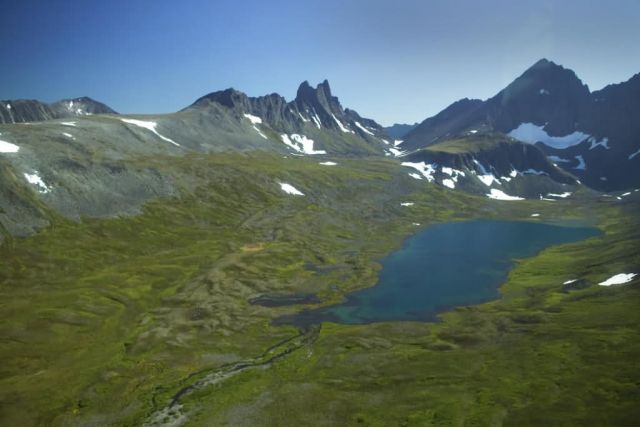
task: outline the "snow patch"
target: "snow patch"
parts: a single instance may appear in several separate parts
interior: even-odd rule
[[[564,282],[563,281],[563,285],[567,285],[575,282],[579,279],[573,279],[569,280],[568,280]]]
[[[513,201],[520,200],[524,200],[524,199],[520,197],[512,196],[506,194],[502,191],[497,189],[492,189],[491,188],[490,193],[486,194],[487,197],[498,200]]]
[[[535,213],[531,214],[531,217],[538,217],[541,215],[538,213]]]
[[[453,180],[451,179],[444,179],[441,184],[451,189],[455,189],[455,184]]]
[[[633,280],[638,274],[632,273],[621,273],[616,275],[615,275],[606,280],[602,282],[598,283],[598,285],[603,286],[607,286],[623,284],[627,283]]]
[[[359,123],[360,122],[355,121],[354,124],[364,132],[372,136],[375,134],[368,129]]]
[[[385,145],[389,145],[389,141],[385,140],[386,139],[381,139],[381,140]]]
[[[318,129],[322,128],[321,127],[321,123],[320,119],[317,115],[317,113],[313,112],[315,113],[311,116]]]
[[[558,149],[564,149],[579,144],[591,136],[579,131],[575,131],[569,135],[561,136],[551,136],[544,130],[544,126],[539,126],[532,123],[521,123],[518,127],[510,131],[508,135],[520,141],[531,144],[535,144],[537,142],[541,142],[550,147]]]
[[[72,134],[65,132],[64,132],[61,134],[71,139],[75,140],[75,138]]]
[[[313,146],[315,142],[304,135],[294,134],[290,135],[282,134],[281,137],[282,141],[288,146],[300,153],[313,155],[316,154],[326,154],[326,150],[314,150]]]
[[[399,157],[404,155],[406,153],[402,151],[395,148],[389,148],[389,153],[393,154],[395,157]]]
[[[283,191],[288,194],[300,196],[304,196],[304,194],[297,189],[291,185],[287,183],[279,183],[282,191]]]
[[[481,173],[477,175],[477,177],[481,182],[487,186],[491,186],[493,182],[497,182],[496,183],[501,185],[501,183],[494,175],[489,173],[486,169],[480,162],[475,159],[473,159],[474,164],[479,168],[480,172]]]
[[[394,147],[398,147],[400,145],[405,141],[401,140],[394,140]]]
[[[250,114],[244,114],[244,118],[245,117],[250,120],[253,126],[252,126],[255,131],[264,139],[268,139],[268,137],[262,133],[258,127],[255,125],[259,124],[263,124],[261,123],[263,122],[261,118]]]
[[[548,95],[551,93],[546,89],[540,89],[539,92],[540,95]]]
[[[491,186],[494,181],[498,184],[502,184],[500,182],[494,175],[490,174],[485,174],[487,175],[477,175],[477,177],[481,182],[487,186]]]
[[[403,166],[410,167],[415,169],[419,171],[422,175],[424,177],[429,181],[427,182],[432,182],[435,180],[434,175],[436,171],[432,164],[427,164],[423,161],[418,163],[414,162],[404,162],[400,164]]]
[[[248,118],[253,125],[258,124],[262,124],[262,119],[259,117],[249,114],[244,114],[244,117]]]
[[[331,113],[331,115],[334,120],[338,125],[340,129],[343,133],[355,133],[355,132],[347,128],[337,119],[333,113]]]
[[[39,177],[38,171],[34,171],[32,174],[24,173],[24,177],[29,183],[34,185],[38,187],[38,192],[45,194],[50,192],[51,190],[45,183],[40,176]]]
[[[441,172],[450,176],[453,183],[457,183],[459,175],[464,177],[466,176],[465,172],[448,167],[441,167]],[[443,184],[448,186],[449,185],[445,184],[443,180]],[[454,187],[449,187],[452,188]]]
[[[60,124],[64,126],[76,127],[76,122],[61,122]]]
[[[421,175],[420,175],[416,173],[409,173],[409,176],[415,179],[420,180],[422,179]]]
[[[299,111],[298,114],[302,121],[306,123],[306,122],[310,122],[312,120],[305,118]]]
[[[575,158],[580,163],[573,169],[580,170],[586,170],[586,164],[584,159],[582,155],[579,155],[575,156]]]
[[[591,145],[588,150],[592,150],[598,146],[602,146],[606,149],[611,149],[608,145],[608,138],[604,137],[601,141],[597,141],[596,137],[591,136],[587,141],[591,143]]]
[[[555,156],[551,155],[553,156],[548,156],[548,159],[554,162],[561,163],[566,163],[571,161],[569,160]]]
[[[468,132],[471,134],[476,134],[478,131],[479,130],[473,129]]]
[[[169,138],[165,137],[157,132],[156,128],[157,126],[157,122],[145,121],[133,119],[129,119],[121,118],[120,120],[126,123],[141,127],[151,131],[157,136],[162,139],[180,148],[180,144],[177,143]]]
[[[566,198],[570,196],[573,193],[569,192],[565,192],[560,194],[552,193],[548,193],[547,196],[548,197],[562,198]]]
[[[0,153],[15,153],[19,151],[19,146],[16,145],[5,141],[0,140]]]
[[[400,206],[407,207],[412,206],[415,204],[412,202],[404,202],[400,204],[402,205]]]
[[[628,160],[631,160],[636,156],[640,154],[640,149],[638,150],[637,151],[633,153],[628,156]]]
[[[542,175],[548,175],[546,172],[533,169],[532,170],[531,168],[521,172],[523,174]]]
[[[325,162],[321,162],[318,164],[328,166],[334,166],[338,164],[336,163],[331,161],[327,161]]]

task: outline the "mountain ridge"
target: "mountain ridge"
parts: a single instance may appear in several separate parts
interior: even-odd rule
[[[424,120],[421,124],[406,135],[404,146],[410,150],[416,150],[470,132],[499,132],[532,144],[539,144],[548,156],[561,159],[558,164],[567,171],[578,176],[584,183],[596,189],[610,191],[632,188],[640,185],[640,171],[632,154],[640,147],[640,72],[624,82],[609,85],[592,93],[573,71],[546,59],[541,59],[526,70],[511,83],[492,97],[483,101],[477,100],[471,104],[466,98],[453,103],[437,114]]]
[[[5,100],[0,101],[0,124],[5,123],[18,123],[33,122],[76,117],[97,114],[119,114],[105,104],[85,96],[82,97],[65,99],[50,103],[45,103],[37,100],[29,99]]]

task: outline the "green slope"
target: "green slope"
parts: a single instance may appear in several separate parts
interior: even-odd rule
[[[564,202],[498,202],[411,179],[397,161],[338,159],[338,166],[321,166],[316,159],[238,153],[232,154],[139,157],[129,161],[128,167],[154,170],[170,178],[176,194],[146,202],[140,215],[74,222],[45,211],[51,226],[28,238],[11,238],[0,247],[1,346],[0,425],[140,425],[166,407],[179,390],[235,362],[251,360],[260,364],[281,351],[284,355],[260,369],[248,370],[183,397],[183,410],[192,425],[274,425],[329,424],[490,425],[492,420],[521,425],[538,420],[561,424],[588,419],[626,420],[636,415],[638,374],[631,365],[637,353],[637,284],[611,289],[590,288],[564,295],[557,284],[578,273],[593,281],[639,264],[636,202],[630,197],[623,210],[591,194]],[[347,292],[375,284],[379,258],[400,245],[421,224],[480,217],[528,219],[534,211],[544,218],[593,220],[608,233],[604,237],[548,251],[519,265],[512,274],[500,301],[449,313],[440,324],[395,323],[360,326],[324,325],[318,338],[296,340],[295,328],[271,326],[271,320],[301,307],[267,308],[248,304],[249,298],[272,293],[315,293],[327,304],[340,301]],[[279,190],[281,181],[293,185],[306,196],[290,196]],[[407,200],[416,203],[410,208],[399,206]]]

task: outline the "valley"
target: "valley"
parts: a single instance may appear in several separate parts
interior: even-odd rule
[[[543,141],[524,141],[465,115],[482,104],[467,101],[454,107],[463,117],[436,116],[407,131],[407,141],[392,139],[381,125],[341,105],[325,80],[314,88],[304,81],[291,102],[276,94],[253,98],[233,89],[210,93],[176,114],[120,115],[111,110],[85,114],[72,111],[0,124],[0,339],[0,424],[5,425],[518,425],[626,425],[637,419],[639,318],[640,210],[637,174],[621,173],[607,192],[557,160]],[[413,239],[425,238],[435,256],[452,241],[468,250],[449,256],[449,271],[477,269],[478,273],[458,279],[463,286],[442,300],[436,292],[421,300],[407,294],[408,309],[382,295],[381,315],[361,322],[322,316],[301,322],[282,321],[330,311],[371,290],[385,275],[385,260]],[[437,235],[438,230],[472,224],[513,224],[505,234],[512,239],[501,254],[499,229],[469,229],[456,237]],[[407,280],[414,284],[446,262],[437,258]],[[442,278],[442,287],[457,281],[450,275]],[[471,236],[485,235],[475,248]],[[485,117],[503,117],[492,109]]]

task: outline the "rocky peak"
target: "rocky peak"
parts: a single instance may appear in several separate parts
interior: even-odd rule
[[[294,102],[300,112],[309,110],[314,111],[320,116],[320,118],[334,125],[332,115],[338,118],[343,118],[344,111],[337,97],[332,95],[329,81],[325,80],[314,89],[306,80],[299,87]]]
[[[50,107],[55,111],[57,116],[63,117],[68,114],[75,115],[106,114],[116,114],[118,113],[106,105],[91,98],[86,96],[78,97],[79,98],[66,99],[50,104]]]
[[[212,102],[217,103],[228,108],[232,108],[248,104],[248,99],[247,95],[232,88],[227,89],[210,93],[196,100],[192,106],[205,106]]]

